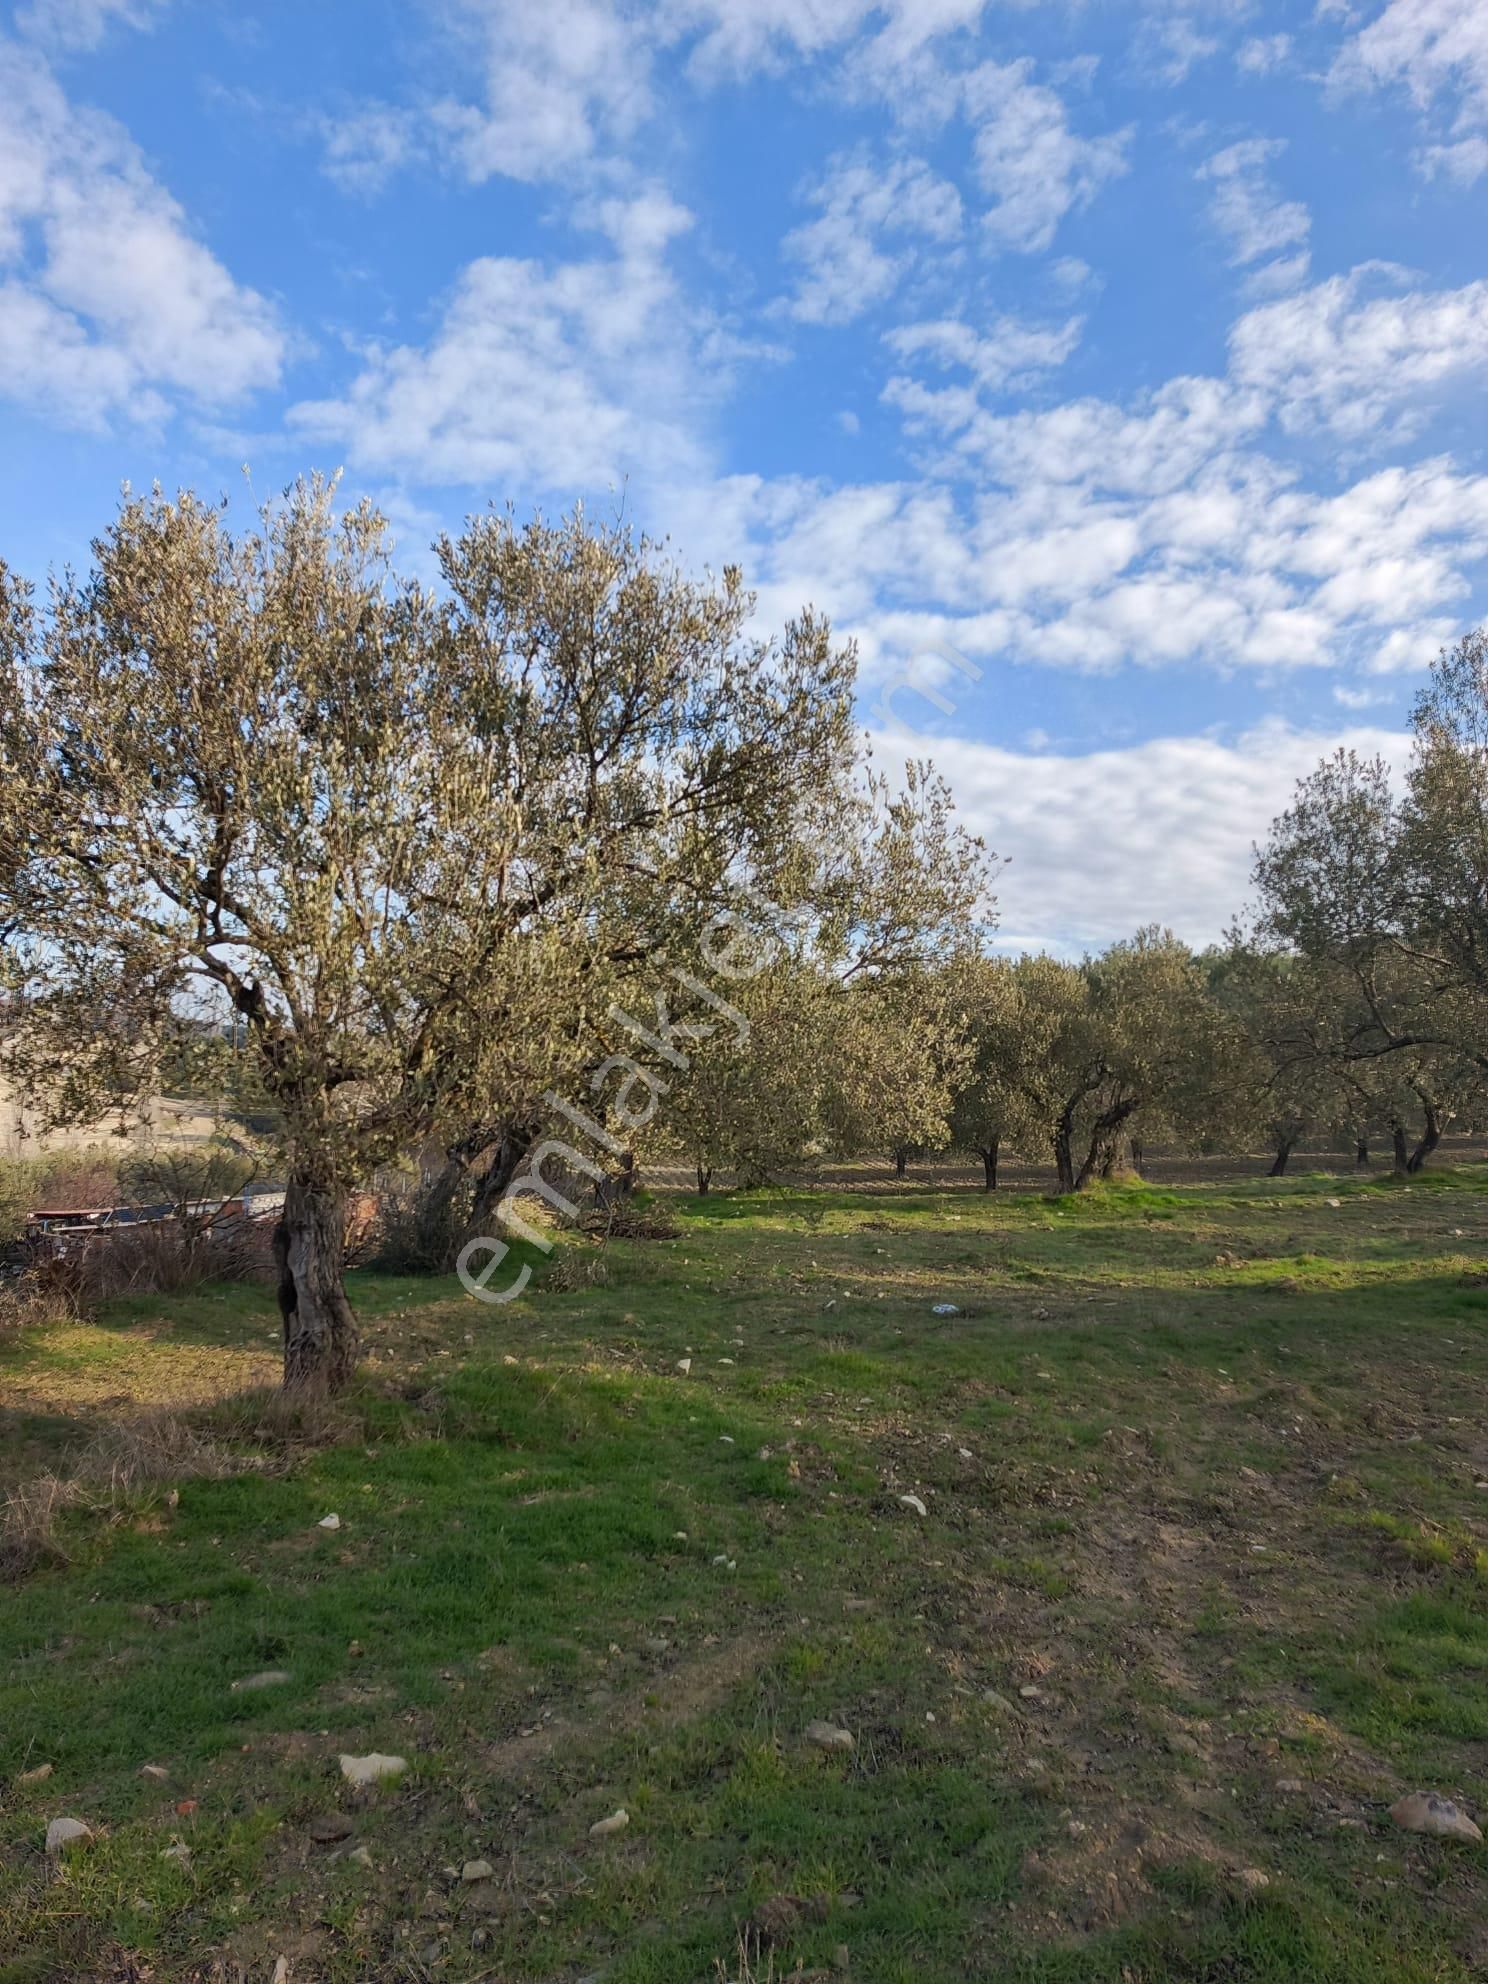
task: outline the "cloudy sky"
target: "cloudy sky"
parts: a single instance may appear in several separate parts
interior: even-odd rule
[[[1301,771],[1340,740],[1395,754],[1423,665],[1486,609],[1488,318],[1488,4],[1483,0],[1160,1],[756,0],[33,0],[0,12],[0,555],[34,575],[83,557],[122,480],[266,491],[317,465],[384,502],[414,563],[434,530],[493,499],[523,507],[618,502],[693,565],[743,562],[771,625],[809,599],[860,644],[863,712],[884,757],[932,754],[1000,854],[1002,935],[1009,945],[1099,943],[1152,919],[1206,941],[1244,901],[1251,849]]]

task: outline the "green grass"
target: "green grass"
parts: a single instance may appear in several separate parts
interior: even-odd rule
[[[299,1447],[227,1396],[271,1370],[275,1316],[261,1289],[122,1303],[101,1319],[0,1344],[0,1399],[13,1481],[55,1465],[100,1422],[174,1402],[238,1464],[64,1516],[59,1563],[0,1595],[0,1980],[267,1978],[283,1953],[295,1984],[434,1978],[677,1984],[741,1975],[740,1944],[773,1896],[803,1898],[772,1953],[777,1975],[827,1966],[846,1944],[853,1977],[877,1980],[1465,1980],[1482,1969],[1483,1851],[1399,1834],[1385,1814],[1402,1789],[1438,1788],[1477,1808],[1488,1723],[1488,1284],[1488,1180],[1468,1167],[1403,1186],[1314,1178],[1115,1188],[1076,1200],[928,1190],[684,1199],[679,1240],[611,1245],[604,1282],[490,1310],[443,1282],[355,1276],[370,1355],[331,1439]],[[400,1782],[358,1795],[339,1780],[337,1753],[371,1748],[410,1759]],[[40,1838],[56,1813],[85,1817],[99,1837],[48,1880]],[[801,1740],[814,1717],[848,1726],[855,1749],[824,1754]],[[617,1839],[591,1841],[589,1825],[622,1804],[632,1822]],[[443,1871],[478,1857],[497,1878],[466,1888]],[[337,1812],[350,1836],[317,1846],[307,1824]],[[291,1678],[254,1692],[230,1684],[267,1668]]]

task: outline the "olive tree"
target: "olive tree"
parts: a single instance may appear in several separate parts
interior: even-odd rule
[[[1018,1076],[1024,1106],[1052,1153],[1061,1190],[1083,1190],[1118,1167],[1122,1140],[1140,1128],[1194,1139],[1212,1112],[1222,1064],[1228,1057],[1228,1023],[1211,996],[1201,962],[1170,933],[1150,927],[1077,965],[1043,957],[1021,960],[1018,969],[1047,1052],[1027,1063]]]
[[[0,905],[10,1003],[5,1063],[56,1112],[87,1114],[104,1091],[146,1081],[188,993],[206,986],[240,1022],[282,1126],[287,1195],[281,1234],[285,1386],[308,1392],[343,1386],[358,1355],[357,1325],[343,1285],[344,1208],[355,1183],[455,1118],[477,1119],[513,1073],[535,1088],[550,1074],[541,1015],[560,1013],[582,1032],[589,980],[602,981],[609,959],[642,957],[675,921],[720,913],[741,884],[766,890],[842,786],[852,762],[851,656],[808,611],[771,642],[747,634],[753,603],[736,570],[696,583],[621,526],[481,516],[437,546],[441,584],[432,590],[395,573],[384,520],[366,504],[338,516],[330,487],[310,481],[242,530],[192,495],[127,497],[84,574],[60,577],[40,609],[17,578],[0,578]]]
[[[1488,1071],[1488,635],[1478,629],[1439,657],[1413,712],[1413,748],[1399,795],[1383,762],[1340,751],[1303,780],[1257,859],[1258,935],[1334,973],[1348,988],[1335,1003],[1336,1053],[1351,1062],[1418,1051],[1462,1058]]]
[[[1039,993],[1050,992],[1062,969],[1052,960],[1025,958],[1017,962],[981,956],[967,961],[957,972],[957,990],[965,1012],[968,1047],[966,1060],[953,1094],[950,1116],[951,1134],[957,1147],[976,1154],[983,1163],[985,1190],[997,1188],[999,1159],[1004,1150],[1047,1155],[1052,1105],[1046,1088],[1059,1021],[1059,1000]]]

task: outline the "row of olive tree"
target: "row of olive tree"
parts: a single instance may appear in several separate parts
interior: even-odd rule
[[[775,972],[749,1009],[755,1021],[749,1044],[699,1059],[657,1147],[690,1157],[703,1189],[715,1168],[749,1180],[807,1167],[816,1159],[888,1155],[902,1174],[908,1155],[961,1151],[979,1158],[989,1190],[1006,1155],[1051,1168],[1060,1190],[1079,1190],[1142,1162],[1143,1149],[1159,1143],[1191,1150],[1265,1153],[1276,1176],[1302,1142],[1352,1150],[1363,1164],[1378,1141],[1388,1145],[1398,1172],[1419,1171],[1453,1120],[1488,1120],[1488,1078],[1462,1045],[1422,1043],[1365,1055],[1353,1048],[1348,982],[1288,950],[1240,940],[1199,954],[1155,927],[1078,962],[1039,954],[1008,961],[970,950],[945,965],[845,988],[810,966]]]

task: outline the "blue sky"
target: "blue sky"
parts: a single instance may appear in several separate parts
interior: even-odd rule
[[[1314,758],[1340,740],[1395,754],[1422,667],[1484,610],[1488,491],[1482,420],[1488,361],[1488,6],[1481,0],[992,6],[976,0],[546,0],[336,0],[257,7],[214,0],[33,0],[0,12],[0,555],[31,576],[82,557],[123,481],[271,491],[307,467],[332,468],[387,507],[412,565],[436,530],[486,503],[624,505],[691,565],[743,563],[769,626],[809,599],[861,645],[863,713],[883,758],[931,754],[1000,854],[1002,941],[1078,948],[1159,919],[1197,942],[1214,937],[1245,897],[1250,847]]]

